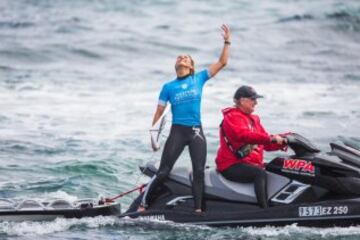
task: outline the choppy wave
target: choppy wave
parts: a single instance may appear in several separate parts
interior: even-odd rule
[[[329,20],[335,20],[335,25],[338,30],[350,30],[356,32],[360,30],[360,7],[357,8],[349,8],[340,10],[336,10],[330,11],[323,16],[319,13],[315,14],[313,13],[309,13],[297,14],[290,16],[282,17],[277,20],[278,23],[299,22],[304,21],[317,21],[321,22],[324,17]]]
[[[349,30],[356,31],[356,32],[360,31],[360,7],[356,8],[358,9],[348,9],[336,11],[326,14],[327,18],[335,20],[338,22],[338,28],[344,30]]]
[[[302,113],[304,114],[303,115],[307,117],[315,117],[313,116],[322,117],[330,117],[335,116],[335,113],[331,111],[306,111]]]
[[[328,19],[329,18],[342,20],[352,22],[359,22],[360,24],[360,9],[356,10],[352,10],[354,11],[348,10],[342,10],[327,14]]]
[[[35,26],[35,23],[31,22],[21,21],[0,21],[0,29],[4,28],[17,29],[27,28]]]
[[[213,230],[209,227],[184,224],[177,224],[170,222],[166,222],[154,220],[120,219],[115,217],[108,217],[98,216],[100,217],[76,219],[67,219],[59,218],[53,221],[45,222],[0,222],[0,235],[15,236],[37,236],[51,234],[71,230],[75,232],[79,230],[83,231],[86,229],[104,229],[116,231],[125,235],[130,235],[124,231],[126,230],[135,235],[137,233],[146,232],[153,231],[158,232],[165,231],[174,235],[178,235],[186,231],[204,231],[201,235],[206,235],[206,232]],[[187,237],[191,237],[191,232],[189,232]]]
[[[339,227],[323,229],[321,228],[314,228],[300,227],[296,225],[292,225],[279,228],[272,227],[256,228],[243,228],[244,233],[248,234],[251,236],[256,236],[261,238],[261,239],[269,237],[271,238],[275,237],[278,239],[295,239],[293,238],[300,239],[338,239],[344,237],[350,237],[357,236],[360,232],[360,226],[355,226],[347,228],[341,228]]]
[[[299,21],[308,20],[315,19],[313,18],[315,17],[310,14],[305,14],[301,15],[296,15],[288,17],[281,18],[277,21],[281,23],[282,22],[286,22]]]
[[[5,57],[9,60],[16,60],[21,62],[34,64],[37,63],[45,63],[51,61],[53,61],[51,56],[45,52],[27,48],[16,48],[18,49],[14,49],[0,50],[0,56]]]
[[[18,223],[12,222],[0,222],[0,235],[9,236],[35,236],[49,234],[71,230],[75,230],[78,228],[98,228],[106,226],[114,226],[116,223],[116,219],[109,217],[98,217],[94,218],[72,219],[62,219],[60,218],[50,222],[22,222]]]
[[[204,226],[200,226],[184,224],[178,224],[170,222],[163,222],[154,220],[150,221],[126,219],[119,219],[115,217],[96,217],[94,218],[72,219],[62,219],[60,218],[50,222],[22,222],[18,223],[10,222],[0,222],[0,236],[17,236],[38,237],[46,235],[50,237],[62,232],[73,231],[70,235],[76,236],[85,230],[102,231],[108,231],[117,236],[117,239],[140,238],[146,235],[151,237],[163,239],[164,237],[174,239],[208,239],[212,240],[223,239],[280,239],[284,240],[291,239],[351,239],[360,234],[360,226],[355,226],[344,228],[337,227],[328,229],[320,228],[316,228],[300,227],[295,224],[282,227],[271,227],[255,228],[251,227],[225,228],[212,228]]]
[[[346,74],[345,77],[346,79],[356,81],[360,81],[360,75],[354,74]]]
[[[3,141],[0,141],[0,153],[4,155],[10,156],[12,155],[21,156],[35,156],[38,158],[45,157],[49,157],[63,154],[67,152],[69,150],[61,146],[57,146],[54,144],[48,144],[25,141],[13,140],[7,140]]]

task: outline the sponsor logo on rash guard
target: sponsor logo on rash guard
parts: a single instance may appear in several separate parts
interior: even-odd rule
[[[196,89],[188,90],[177,93],[175,95],[174,99],[174,103],[172,104],[175,104],[191,100],[195,99],[200,96],[199,95]]]
[[[285,172],[288,172],[303,175],[309,175],[314,176],[315,174],[315,168],[311,161],[302,160],[298,159],[285,159],[283,163],[283,169],[281,169]]]

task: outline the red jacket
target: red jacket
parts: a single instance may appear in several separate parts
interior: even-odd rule
[[[220,130],[220,146],[217,153],[216,162],[217,168],[220,172],[223,171],[232,165],[238,163],[245,163],[257,166],[262,168],[264,167],[263,158],[263,150],[271,151],[278,150],[282,148],[280,145],[271,143],[271,139],[269,135],[265,130],[261,124],[258,116],[251,114],[250,115],[243,113],[240,109],[233,107],[229,108],[223,109],[223,128],[227,137],[234,149],[236,149],[246,144],[256,144],[258,145],[250,154],[243,158],[237,159],[233,152],[229,148],[224,139],[221,129]]]

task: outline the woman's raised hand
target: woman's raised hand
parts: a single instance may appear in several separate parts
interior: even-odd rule
[[[229,26],[228,26],[225,24],[224,23],[221,27],[222,31],[222,34],[224,41],[230,41],[230,37],[231,33],[230,35],[230,30]]]

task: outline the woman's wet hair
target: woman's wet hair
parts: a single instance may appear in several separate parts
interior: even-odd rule
[[[194,68],[190,69],[190,73],[192,76],[195,72],[195,65],[194,61],[190,55],[187,56],[190,58],[192,67]]]

